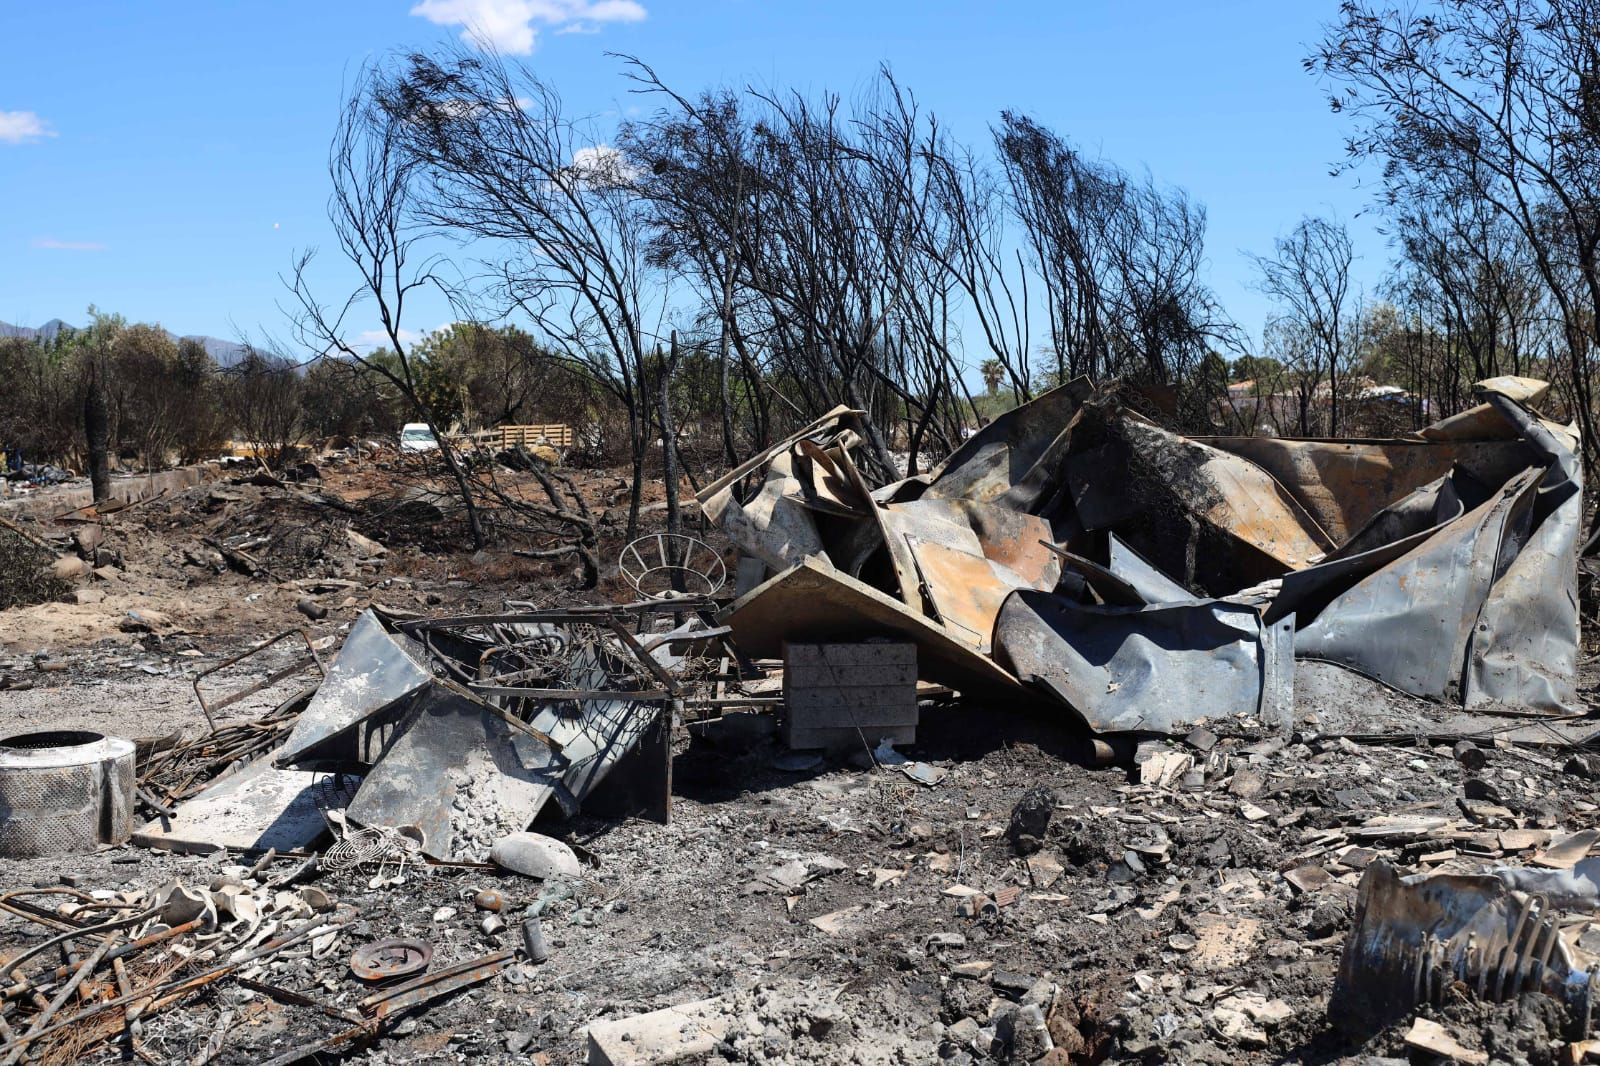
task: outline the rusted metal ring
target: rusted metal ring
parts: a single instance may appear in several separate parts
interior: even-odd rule
[[[412,975],[425,970],[431,961],[433,948],[424,941],[404,938],[391,938],[364,945],[353,952],[350,962],[350,971],[361,980],[377,982]]]

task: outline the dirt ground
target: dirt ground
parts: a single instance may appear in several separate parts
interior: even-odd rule
[[[416,936],[434,945],[434,967],[517,945],[517,925],[487,933],[473,896],[491,886],[505,895],[507,917],[540,910],[551,955],[543,965],[518,960],[493,979],[398,1021],[378,1041],[306,1062],[584,1062],[589,1025],[716,996],[732,1024],[706,1062],[891,1064],[1000,1062],[1295,1063],[1434,1061],[1403,1046],[1400,1026],[1359,1044],[1331,1029],[1324,1012],[1363,868],[1380,857],[1407,869],[1454,869],[1520,858],[1460,801],[1490,795],[1517,829],[1579,830],[1595,826],[1594,785],[1560,748],[1478,742],[1481,768],[1443,740],[1367,745],[1318,733],[1314,707],[1293,736],[1275,738],[1247,721],[1214,722],[1202,735],[1146,749],[1174,753],[1181,773],[1144,784],[1128,749],[1103,766],[1065,722],[1038,720],[1006,707],[926,706],[911,756],[944,775],[931,787],[852,752],[799,772],[778,769],[782,748],[762,724],[745,718],[677,731],[671,825],[580,817],[537,825],[591,859],[579,877],[541,882],[483,867],[411,868],[403,885],[371,888],[368,871],[316,875],[345,923],[330,953],[285,953],[259,979],[339,1008],[369,992],[344,969],[351,949],[386,937]],[[213,483],[100,522],[111,573],[75,579],[83,600],[0,611],[0,731],[81,727],[141,739],[204,726],[191,683],[196,674],[286,629],[301,628],[328,655],[368,604],[439,614],[499,608],[506,600],[570,603],[571,568],[502,554],[443,553],[397,540],[377,558],[352,549],[343,530],[383,531],[273,487]],[[151,1062],[262,1063],[333,1032],[340,1023],[304,1006],[225,981],[145,1021],[136,1054]],[[0,888],[156,889],[175,880],[205,887],[244,859],[121,848],[50,862],[0,861]],[[1501,1062],[1557,1062],[1555,1023],[1526,1001],[1498,1007],[1457,1002],[1436,1014],[1460,1042]],[[248,576],[206,545],[258,529],[269,539],[247,550],[271,572]],[[290,645],[210,680],[220,691],[290,661]],[[0,914],[0,953],[40,939],[38,924]],[[1400,814],[1434,817],[1442,829],[1387,836],[1372,819]],[[325,470],[323,490],[351,499],[366,472]],[[276,703],[271,691],[227,709],[219,724],[248,720]],[[603,508],[616,479],[596,471],[583,478]],[[625,589],[612,572],[592,597],[621,600]],[[117,1042],[80,1061],[119,1061],[131,1050]],[[313,620],[295,606],[308,598],[327,615]],[[50,535],[71,535],[73,525],[36,523]],[[615,565],[614,531],[603,559]]]

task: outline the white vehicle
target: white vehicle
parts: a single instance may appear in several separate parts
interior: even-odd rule
[[[426,423],[411,423],[403,426],[400,435],[400,450],[404,453],[421,453],[438,451],[438,442]]]

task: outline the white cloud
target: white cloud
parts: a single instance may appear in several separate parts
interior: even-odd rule
[[[639,178],[638,170],[628,163],[621,151],[609,145],[595,145],[577,149],[568,168],[581,182],[594,187],[613,187],[631,185]]]
[[[57,134],[38,114],[28,111],[0,111],[0,143],[19,144],[35,141],[45,137],[53,137]]]
[[[491,47],[506,54],[525,55],[533,53],[540,30],[546,26],[557,32],[590,32],[586,27],[600,23],[641,21],[647,17],[646,8],[636,0],[418,0],[410,12],[437,25],[463,27],[462,38],[475,45]]]
[[[106,245],[99,242],[59,240],[55,238],[44,237],[33,239],[29,244],[36,249],[89,252],[97,252],[106,250]]]

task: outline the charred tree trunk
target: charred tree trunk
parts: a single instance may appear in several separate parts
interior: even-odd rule
[[[108,499],[110,490],[109,465],[109,412],[101,373],[97,361],[92,364],[85,395],[83,416],[93,500],[97,503]]]

